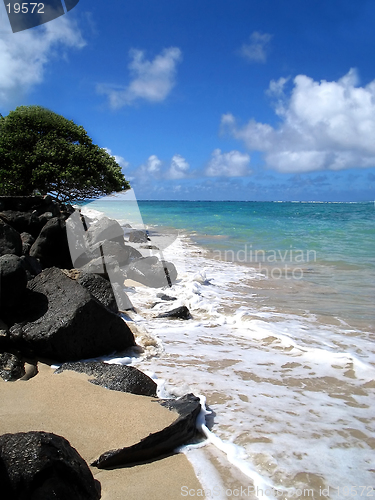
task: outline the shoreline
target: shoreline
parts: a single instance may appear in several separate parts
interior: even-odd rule
[[[304,470],[306,486],[334,485],[329,478],[337,476],[333,470],[323,471],[315,458],[314,447],[319,444],[318,435],[324,439],[332,434],[332,446],[324,451],[332,464],[340,428],[332,417],[332,409],[343,414],[349,426],[358,426],[355,415],[357,403],[347,406],[345,398],[329,399],[341,387],[364,407],[371,391],[370,385],[363,393],[363,404],[356,392],[372,373],[366,350],[368,340],[366,335],[354,335],[352,330],[338,321],[328,322],[323,316],[321,322],[313,314],[296,312],[294,300],[291,310],[276,310],[267,296],[255,298],[253,275],[247,265],[211,259],[205,248],[198,245],[186,230],[180,241],[164,250],[164,257],[175,263],[179,271],[179,278],[169,293],[178,298],[176,305],[187,305],[193,316],[192,322],[153,321],[158,312],[168,305],[155,305],[156,290],[140,287],[134,297],[134,304],[141,314],[133,318],[135,325],[157,340],[162,349],[162,355],[157,358],[151,356],[140,360],[140,367],[166,379],[166,389],[176,397],[191,389],[196,394],[206,394],[208,406],[215,411],[215,435],[224,442],[232,441],[239,454],[246,452],[248,458],[239,465],[274,483],[276,488],[281,475],[286,488],[298,487],[293,478]],[[212,482],[207,462],[214,467],[225,488],[234,484],[249,485],[253,481],[230,464],[225,454],[209,445],[193,453],[206,459],[198,467],[205,477],[199,479],[210,489]],[[322,405],[312,405],[316,432],[307,445],[305,441],[311,431],[304,426],[312,415],[305,412],[304,391],[316,392],[321,398]],[[278,462],[284,467],[286,475],[281,472],[274,476],[269,466]],[[290,440],[291,428],[294,438],[292,450],[286,452],[284,439]],[[149,226],[149,230],[163,232],[163,226]],[[365,468],[366,452],[361,457],[361,468]],[[366,447],[364,439],[359,438],[359,446]],[[347,446],[355,453],[356,443]],[[363,370],[357,362],[358,356],[363,362]],[[296,452],[302,457],[298,461],[294,459]],[[344,465],[343,474],[349,473],[349,469]],[[361,432],[366,436],[366,429],[361,425]],[[369,417],[365,409],[361,409],[365,416]],[[283,423],[287,414],[286,429]],[[345,371],[352,365],[354,370]]]

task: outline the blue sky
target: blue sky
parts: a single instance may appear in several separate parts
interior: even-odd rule
[[[42,105],[84,126],[93,141],[115,156],[139,199],[280,200],[364,201],[375,198],[375,3],[371,0],[287,0],[136,0],[103,2],[80,0],[77,6],[64,16],[36,28],[12,34],[4,8],[0,4],[0,112],[5,115],[16,106],[34,104]]]

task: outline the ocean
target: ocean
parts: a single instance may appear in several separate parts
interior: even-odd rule
[[[144,287],[128,288],[127,292],[138,312],[130,318],[137,330],[137,342],[145,348],[141,355],[121,358],[108,358],[107,362],[132,363],[158,380],[161,395],[180,395],[191,392],[206,398],[206,443],[183,448],[202,484],[202,491],[189,491],[181,484],[181,497],[274,499],[311,498],[355,498],[375,496],[375,396],[375,307],[375,203],[226,202],[160,201],[140,201],[132,204],[131,217],[128,204],[115,197],[84,204],[83,211],[94,217],[103,213],[121,222],[146,227],[152,240],[162,251],[149,251],[176,264],[179,276],[173,287],[162,291],[178,299],[164,305],[155,295],[161,291]],[[154,319],[158,312],[185,304],[193,315],[189,321]]]

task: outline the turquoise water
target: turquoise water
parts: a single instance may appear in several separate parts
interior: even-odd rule
[[[139,201],[138,205],[145,226],[163,226],[176,229],[190,236],[195,242],[211,251],[214,258],[235,262],[253,267],[270,279],[266,282],[255,283],[254,287],[275,306],[298,311],[307,310],[320,315],[338,318],[351,324],[369,329],[374,326],[375,280],[375,210],[373,202],[363,203],[223,202],[163,201]],[[107,198],[90,203],[89,207],[106,213],[111,217],[125,221],[123,201]]]
[[[153,242],[168,241],[162,251],[164,259],[175,263],[179,277],[167,293],[176,298],[174,306],[187,306],[193,317],[187,321],[170,321],[156,316],[172,306],[157,299],[158,288],[136,287],[126,289],[137,312],[130,318],[137,329],[136,342],[146,350],[140,358],[114,358],[111,362],[133,364],[165,381],[166,391],[177,396],[190,392],[204,395],[213,414],[214,440],[199,449],[186,451],[207,491],[216,486],[221,494],[217,498],[269,499],[324,498],[329,488],[329,498],[342,500],[342,487],[361,485],[368,494],[373,495],[373,450],[375,441],[374,396],[375,385],[374,302],[375,267],[374,256],[375,231],[373,203],[338,204],[320,203],[170,202],[141,201],[137,205]],[[95,209],[126,224],[132,216],[138,226],[141,219],[136,202],[126,203],[109,198],[88,204],[84,209],[95,218]],[[269,488],[270,494],[238,495],[229,491],[249,487]]]

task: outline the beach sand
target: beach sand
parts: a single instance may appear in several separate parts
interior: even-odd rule
[[[27,381],[5,382],[0,380],[1,405],[0,410],[0,434],[41,430],[64,436],[89,464],[105,451],[132,445],[149,434],[160,430],[174,421],[179,415],[159,405],[153,398],[112,391],[88,382],[88,376],[71,371],[65,371],[57,375],[53,374],[51,367],[45,364],[38,363],[39,374]],[[197,489],[201,487],[187,458],[181,453],[150,463],[110,470],[100,470],[95,467],[91,467],[92,474],[101,484],[103,499],[116,500],[148,498],[164,500],[181,498],[181,486]]]

